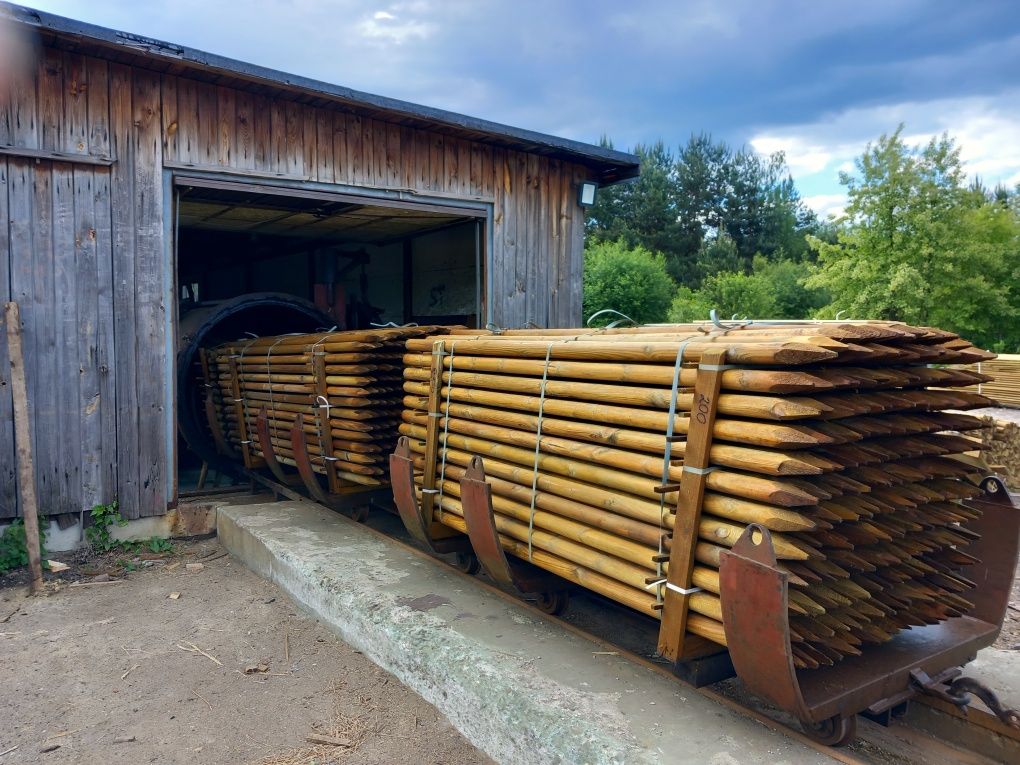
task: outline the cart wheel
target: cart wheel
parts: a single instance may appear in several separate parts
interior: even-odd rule
[[[839,747],[847,745],[856,738],[857,720],[856,715],[845,717],[837,715],[821,722],[813,724],[803,723],[804,730],[810,738],[822,744],[834,747]]]
[[[362,523],[367,520],[370,510],[370,505],[365,504],[354,508],[353,509],[350,516],[355,522]]]
[[[554,592],[543,592],[538,594],[535,601],[536,607],[543,612],[552,615],[559,615],[567,608],[569,600],[569,594],[565,591],[558,591]]]
[[[457,569],[469,575],[476,575],[481,569],[480,564],[476,556],[472,553],[456,553],[454,565]]]

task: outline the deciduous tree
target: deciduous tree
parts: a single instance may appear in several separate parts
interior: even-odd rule
[[[849,195],[845,220],[834,244],[810,237],[809,242],[819,254],[820,267],[808,284],[829,290],[833,302],[819,313],[829,317],[842,310],[852,317],[893,319],[956,330],[972,341],[985,345],[1015,348],[1020,341],[1020,222],[1008,203],[991,200],[978,189],[967,188],[958,146],[947,134],[933,139],[921,148],[912,148],[904,142],[902,125],[891,135],[885,135],[869,146],[856,162],[856,174],[841,177]]]

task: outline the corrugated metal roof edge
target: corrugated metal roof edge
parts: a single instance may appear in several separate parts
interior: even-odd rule
[[[371,94],[150,38],[83,22],[0,0],[0,17],[61,36],[83,38],[101,45],[173,61],[195,68],[223,73],[285,89],[300,90],[326,98],[390,112],[395,116],[429,121],[443,126],[482,133],[489,137],[552,151],[574,158],[600,171],[608,183],[613,183],[635,177],[639,174],[639,158],[632,154],[490,121],[387,97]]]

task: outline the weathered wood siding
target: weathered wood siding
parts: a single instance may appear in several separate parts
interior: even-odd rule
[[[493,293],[491,297],[494,321],[500,326],[522,326],[529,322],[544,326],[572,326],[580,320],[583,213],[576,203],[576,183],[588,176],[584,166],[367,118],[337,109],[316,107],[170,75],[161,76],[163,159],[168,166],[347,185],[406,190],[431,195],[483,200],[493,203]]]
[[[166,315],[174,310],[165,222],[164,169],[191,168],[257,176],[411,191],[429,195],[484,200],[493,204],[491,307],[496,324],[570,326],[580,320],[583,215],[575,200],[576,183],[588,176],[584,166],[363,117],[340,109],[307,105],[284,97],[243,91],[45,47],[33,77],[15,83],[9,94],[0,94],[0,300],[17,299],[22,306],[40,506],[45,514],[74,513],[117,498],[126,517],[163,514],[172,483],[165,395],[174,370],[167,356]],[[0,340],[0,519],[17,514],[11,400],[4,340]],[[15,156],[18,149],[72,155],[55,160]]]

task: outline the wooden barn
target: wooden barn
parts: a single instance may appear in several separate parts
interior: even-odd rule
[[[284,293],[319,305],[343,327],[392,322],[567,326],[580,322],[584,211],[579,194],[582,184],[608,185],[637,175],[639,161],[632,155],[360,92],[0,2],[0,23],[7,55],[0,76],[0,302],[16,300],[21,307],[40,513],[76,519],[94,505],[116,499],[128,519],[164,514],[178,498],[177,361],[182,318],[190,309],[260,292]],[[12,407],[5,342],[0,338],[0,520],[18,515]]]

